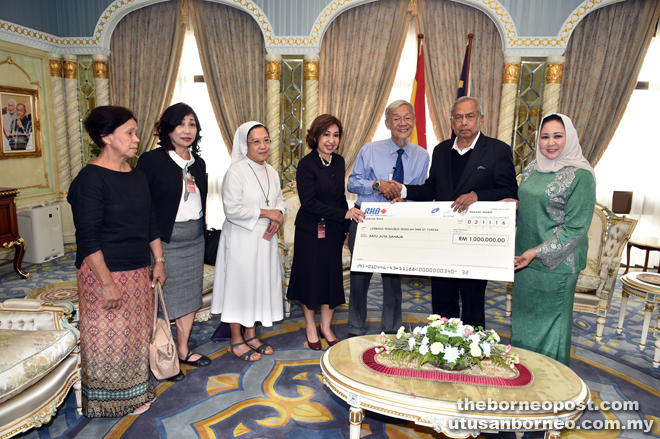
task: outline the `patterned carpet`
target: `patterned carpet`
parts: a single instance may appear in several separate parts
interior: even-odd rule
[[[318,361],[323,351],[312,351],[305,347],[304,322],[300,308],[294,305],[291,317],[262,332],[275,349],[276,353],[250,365],[226,353],[226,343],[214,344],[210,338],[219,320],[194,325],[191,341],[196,351],[208,355],[214,360],[211,366],[204,368],[185,368],[186,379],[179,383],[157,382],[158,397],[150,410],[140,416],[108,419],[88,419],[76,415],[74,398],[71,394],[50,424],[23,434],[25,438],[209,438],[348,438],[348,406],[327,389],[321,381]],[[575,312],[573,322],[573,353],[570,367],[586,382],[592,393],[592,398],[607,401],[637,401],[639,410],[623,412],[588,412],[582,419],[628,419],[654,421],[651,431],[625,430],[592,431],[584,430],[565,431],[562,438],[660,438],[660,370],[652,367],[653,348],[649,347],[644,351],[638,350],[644,302],[630,298],[624,334],[616,335],[615,330],[621,296],[619,282],[601,344],[595,341],[595,315]],[[75,248],[68,247],[64,257],[41,265],[27,265],[22,267],[32,274],[32,280],[23,280],[14,273],[9,262],[0,266],[0,300],[24,296],[34,289],[55,282],[75,279]],[[363,425],[362,438],[421,438],[444,437],[431,431],[393,419],[367,413]],[[428,279],[404,278],[404,322],[414,326],[430,312],[430,283]],[[491,281],[486,295],[487,325],[506,337],[510,334],[510,319],[505,316],[505,283]],[[376,275],[372,280],[369,296],[369,326],[378,332],[382,291],[380,277]],[[346,335],[347,306],[338,309],[335,315],[336,334],[342,338]],[[511,433],[483,434],[484,437],[513,438]],[[650,347],[655,340],[651,334],[647,343]]]

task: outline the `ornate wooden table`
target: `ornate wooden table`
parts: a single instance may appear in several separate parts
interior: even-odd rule
[[[344,340],[326,351],[321,359],[321,367],[326,385],[338,396],[350,405],[350,439],[359,439],[365,409],[378,413],[415,422],[419,425],[428,426],[453,438],[477,437],[480,432],[546,430],[545,438],[560,439],[560,429],[545,426],[569,422],[575,422],[589,402],[590,394],[588,387],[576,374],[563,364],[542,355],[521,349],[513,349],[519,354],[520,362],[533,372],[535,379],[529,386],[516,388],[494,387],[454,382],[450,383],[384,375],[377,373],[365,366],[361,360],[363,352],[372,347],[381,345],[380,336],[369,335]],[[517,406],[522,402],[550,402],[562,405],[561,409],[542,407],[538,410],[500,410],[515,401]],[[495,400],[499,406],[492,410],[477,410],[474,406],[461,411],[458,402],[466,399],[472,402]],[[516,419],[521,427],[512,428]]]
[[[22,270],[21,265],[26,249],[25,241],[19,235],[15,199],[20,190],[9,188],[0,188],[0,243],[4,248],[9,249],[15,246],[15,252],[13,268],[20,276],[27,279],[31,278],[30,274]]]
[[[650,274],[639,272],[625,274],[622,278],[622,297],[619,318],[616,333],[618,334],[622,333],[624,326],[628,300],[630,295],[646,300],[643,323],[639,347],[640,350],[645,350],[650,324],[656,303],[660,303],[660,286],[657,281],[660,280],[660,275]],[[660,367],[660,310],[658,313],[655,331],[655,353],[653,363],[654,368]],[[656,279],[655,284],[644,281],[638,278],[645,276]]]

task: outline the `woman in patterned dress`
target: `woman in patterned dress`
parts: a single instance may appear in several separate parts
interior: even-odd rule
[[[593,169],[583,155],[575,128],[567,115],[553,114],[544,118],[541,127],[535,161],[531,162],[522,174],[522,182],[518,191],[519,202],[514,266],[516,270],[513,291],[512,330],[512,345],[540,353],[568,365],[570,356],[571,334],[574,294],[579,272],[586,267],[588,246],[587,234],[591,223],[596,197],[596,183]]]
[[[86,417],[117,417],[145,412],[155,398],[149,367],[148,348],[153,325],[154,287],[156,281],[164,283],[166,279],[160,238],[146,177],[141,171],[132,168],[125,160],[136,155],[139,140],[136,136],[137,122],[131,110],[116,106],[102,106],[94,109],[85,121],[85,128],[101,151],[98,157],[83,168],[71,184],[67,199],[71,205],[76,232],[77,253],[76,262],[79,298],[81,346],[82,410]],[[150,251],[155,260],[152,278],[150,270]]]

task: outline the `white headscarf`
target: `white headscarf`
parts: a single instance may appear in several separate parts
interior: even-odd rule
[[[7,115],[9,115],[11,121],[18,119],[17,108],[16,109],[17,104],[15,100],[13,99],[9,99],[7,102]],[[9,103],[13,103],[14,105],[14,111],[13,113],[9,112]]]
[[[570,118],[562,114],[554,113],[562,119],[566,134],[566,142],[563,150],[557,159],[549,159],[542,154],[538,145],[536,151],[537,171],[544,173],[555,172],[567,166],[570,166],[587,170],[592,173],[595,180],[595,172],[589,163],[583,155],[582,149],[579,143],[577,132]],[[543,126],[543,121],[552,114],[545,117],[540,125]]]
[[[265,126],[262,123],[254,121],[250,121],[243,124],[239,127],[234,136],[232,152],[231,163],[232,165],[238,162],[246,157],[248,148],[247,139],[248,133],[254,126],[259,125]]]

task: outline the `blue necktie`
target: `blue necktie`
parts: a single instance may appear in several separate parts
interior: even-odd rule
[[[393,180],[403,184],[404,176],[404,172],[402,160],[402,154],[404,153],[404,149],[400,149],[397,151],[398,155],[395,168],[393,174]]]

